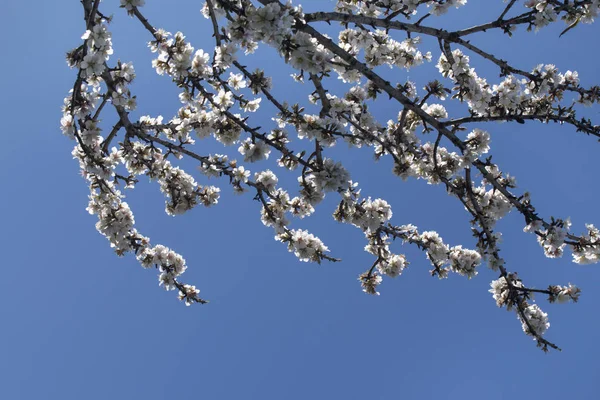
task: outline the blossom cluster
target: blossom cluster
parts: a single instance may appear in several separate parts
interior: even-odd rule
[[[437,16],[445,14],[451,7],[459,8],[467,3],[467,0],[448,0],[444,1],[434,0],[425,1],[415,0],[386,0],[382,1],[360,0],[337,0],[336,10],[343,12],[349,13],[353,12],[368,16],[379,17],[386,14],[396,12],[400,12],[407,16],[416,14],[417,8],[421,5],[426,5],[431,14]]]
[[[541,112],[548,112],[555,98],[560,97],[566,88],[577,88],[579,83],[578,72],[567,71],[563,74],[558,72],[557,68],[553,65],[539,65],[534,68],[527,78],[517,79],[515,75],[509,73],[500,84],[491,85],[485,79],[480,77],[470,65],[470,58],[459,49],[455,49],[451,54],[442,53],[438,61],[437,68],[442,75],[451,79],[456,83],[457,97],[467,102],[470,108],[476,115],[493,117],[495,116],[514,115],[520,116],[537,115]],[[582,95],[578,99],[583,103],[589,103],[589,99]]]
[[[525,300],[519,296],[519,292],[524,289],[521,281],[513,275],[514,276],[501,277],[497,280],[492,281],[490,291],[499,308],[505,306],[509,310],[514,309],[518,318],[521,322],[523,331],[527,334],[534,337],[534,341],[538,337],[543,335],[550,326],[548,321],[547,314],[543,312],[537,304],[530,304]]]
[[[577,22],[587,23],[588,24],[593,22],[600,12],[600,1],[596,0],[577,2],[571,6],[563,7],[561,3],[557,3],[547,0],[525,0],[525,6],[536,11],[533,23],[537,30],[557,20],[561,12],[566,12],[565,21],[570,24]]]

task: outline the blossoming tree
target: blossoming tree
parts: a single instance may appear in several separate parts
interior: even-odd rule
[[[132,252],[144,268],[157,268],[159,284],[167,290],[176,290],[185,304],[206,303],[196,287],[180,280],[187,267],[184,257],[138,232],[122,189],[134,187],[143,174],[158,184],[166,199],[165,212],[177,216],[199,205],[209,207],[218,203],[221,188],[197,183],[198,176],[219,178],[237,193],[248,192],[262,204],[261,219],[301,262],[338,262],[321,240],[306,230],[292,228],[292,219],[309,217],[326,195],[339,197],[333,219],[362,230],[373,262],[359,278],[363,291],[376,296],[381,280],[400,276],[409,263],[404,255],[391,252],[390,243],[396,239],[421,249],[432,266],[430,274],[444,280],[451,272],[471,279],[484,263],[497,274],[489,289],[498,306],[514,311],[524,330],[544,350],[558,347],[543,337],[549,325],[547,315],[532,299],[534,292],[546,296],[549,302],[576,302],[581,292],[575,285],[554,285],[536,289],[521,281],[502,257],[496,223],[512,210],[521,214],[525,231],[534,234],[547,257],[561,257],[567,248],[577,264],[597,263],[600,259],[600,232],[589,224],[583,234],[576,234],[569,220],[539,215],[528,193],[517,190],[515,180],[491,160],[489,132],[468,125],[496,122],[523,123],[530,120],[561,124],[591,136],[600,137],[600,127],[582,115],[582,106],[592,107],[600,103],[600,87],[581,87],[577,72],[559,70],[553,65],[538,65],[530,72],[499,58],[489,49],[471,44],[470,37],[476,33],[498,31],[510,36],[523,29],[536,31],[561,19],[566,23],[563,35],[580,23],[592,23],[600,11],[600,0],[505,0],[502,13],[488,23],[452,31],[435,27],[435,17],[466,4],[467,0],[339,0],[330,10],[305,13],[300,4],[282,3],[277,0],[206,0],[201,11],[213,31],[212,41],[197,51],[181,32],[170,34],[143,16],[144,0],[121,0],[121,6],[148,35],[156,73],[168,76],[180,90],[178,114],[168,119],[155,115],[133,119],[130,112],[138,106],[129,87],[136,75],[132,63],[112,62],[111,19],[100,0],[82,0],[85,26],[81,44],[67,54],[67,64],[78,72],[64,103],[61,131],[76,143],[73,153],[90,188],[88,211],[97,217],[96,227],[119,256]],[[391,158],[394,174],[402,180],[421,179],[432,185],[441,185],[462,204],[475,236],[473,249],[447,245],[436,231],[421,231],[412,225],[398,225],[392,221],[392,209],[385,199],[365,197],[344,166],[328,156],[327,150],[338,142],[373,149],[376,158]],[[273,47],[298,84],[312,87],[308,99],[280,99],[272,93],[273,81],[262,69],[249,69],[242,59],[262,45]],[[439,75],[424,83],[390,80],[380,72],[381,66],[407,70],[429,62],[436,63]],[[290,192],[280,187],[276,173],[268,169],[251,173],[249,165],[268,158],[274,152],[278,168],[297,172],[298,189]],[[232,151],[227,154],[201,154],[194,141],[212,136]],[[401,111],[389,121],[380,121],[369,111],[375,102],[394,102]],[[470,64],[473,56],[498,67],[501,78],[489,83]],[[266,104],[276,110],[271,127],[258,127],[255,121],[260,106]],[[115,125],[103,134],[99,120],[107,108],[116,110]],[[195,161],[198,171],[184,171],[176,162],[184,156]],[[452,116],[446,111],[450,103],[464,104],[465,114]],[[320,21],[338,27],[335,38],[318,29]],[[434,39],[438,46],[426,52],[420,38]],[[311,114],[300,104],[304,101],[317,112]]]

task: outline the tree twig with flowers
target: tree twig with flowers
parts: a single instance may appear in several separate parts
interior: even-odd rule
[[[154,245],[134,227],[134,218],[121,189],[134,187],[142,175],[158,183],[166,199],[165,212],[179,216],[200,204],[209,207],[219,203],[220,187],[199,184],[194,176],[175,164],[181,156],[196,160],[200,176],[224,178],[236,193],[250,192],[261,205],[261,221],[303,262],[339,261],[319,238],[305,230],[292,228],[289,217],[308,218],[327,194],[340,196],[333,218],[361,229],[368,243],[364,249],[376,258],[359,279],[365,293],[376,294],[384,277],[397,278],[409,264],[405,256],[391,252],[390,242],[397,239],[421,248],[432,265],[431,275],[444,279],[452,272],[472,279],[483,262],[498,274],[490,291],[498,306],[515,311],[524,331],[545,351],[558,346],[543,337],[549,326],[547,315],[531,298],[536,293],[546,295],[549,302],[577,301],[581,292],[575,285],[550,285],[545,289],[528,288],[505,263],[500,252],[495,224],[513,209],[523,215],[525,231],[535,234],[547,257],[560,257],[568,247],[576,264],[596,263],[600,260],[600,232],[591,224],[583,236],[572,233],[570,220],[539,216],[527,192],[517,195],[515,180],[491,161],[489,132],[478,128],[468,129],[469,124],[499,121],[522,123],[533,120],[563,124],[600,139],[600,126],[581,114],[580,107],[600,104],[600,87],[581,87],[577,72],[560,72],[554,65],[540,65],[528,72],[470,41],[473,34],[495,30],[511,36],[522,26],[534,31],[562,19],[567,25],[563,35],[580,23],[592,23],[600,11],[600,0],[563,1],[551,0],[509,1],[497,18],[487,23],[452,31],[425,25],[426,20],[464,6],[467,0],[338,0],[334,10],[304,13],[301,7],[275,0],[206,0],[202,12],[212,28],[214,43],[202,43],[211,51],[195,50],[180,31],[173,35],[152,24],[141,12],[145,0],[121,0],[121,7],[148,32],[155,71],[170,78],[179,87],[182,106],[174,117],[165,122],[162,116],[146,116],[134,121],[130,114],[138,105],[129,88],[136,75],[132,63],[110,63],[113,52],[110,22],[97,0],[82,0],[86,28],[80,46],[67,53],[67,65],[78,70],[76,80],[63,105],[62,132],[76,143],[73,153],[91,190],[88,211],[99,218],[95,228],[107,238],[117,254],[134,253],[143,267],[159,270],[159,284],[167,290],[177,290],[185,304],[206,303],[196,287],[180,280],[187,267],[184,257],[163,245]],[[374,150],[376,158],[391,157],[394,174],[403,180],[414,178],[441,185],[463,205],[470,217],[476,249],[447,245],[435,231],[419,231],[414,225],[393,225],[391,207],[386,200],[365,198],[342,164],[326,156],[327,149],[340,141]],[[308,100],[318,108],[318,114],[310,114],[299,102],[292,105],[272,93],[273,80],[260,68],[252,71],[243,63],[240,52],[253,53],[261,43],[274,48],[293,73],[295,81],[315,88]],[[431,52],[422,53],[421,36],[437,42],[439,77],[428,82],[420,94],[414,82],[392,82],[379,73],[379,65],[405,70],[433,60]],[[267,158],[275,152],[279,168],[298,171],[299,190],[295,196],[277,185],[280,181],[271,169],[251,174],[247,165]],[[194,136],[201,139],[211,136],[226,146],[235,146],[245,165],[227,155],[197,153]],[[368,110],[385,95],[402,109],[396,118],[382,123]],[[499,67],[501,81],[492,85],[476,73],[467,52]],[[264,100],[276,108],[276,127],[268,130],[256,125],[255,114]],[[468,105],[468,115],[449,117],[445,106],[431,101],[448,99]],[[118,117],[105,138],[98,121],[110,102]],[[319,23],[340,25],[336,40],[321,32]],[[334,95],[332,75],[347,85],[342,96]],[[292,150],[291,130],[299,137],[292,146],[307,144],[302,151]],[[420,133],[436,132],[436,141],[428,143]]]

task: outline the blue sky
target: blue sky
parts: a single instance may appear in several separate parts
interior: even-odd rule
[[[595,398],[600,391],[599,338],[600,273],[597,266],[572,265],[569,258],[546,260],[534,237],[522,232],[522,219],[513,212],[498,226],[505,236],[501,247],[508,266],[534,287],[573,282],[584,290],[578,305],[550,305],[540,298],[538,303],[549,315],[551,326],[546,336],[565,350],[544,355],[523,332],[514,314],[498,309],[487,291],[495,273],[484,269],[471,282],[455,275],[442,282],[428,276],[429,264],[418,249],[403,247],[411,265],[400,278],[383,282],[379,298],[362,294],[356,277],[374,261],[363,251],[364,241],[360,230],[336,223],[330,218],[336,199],[331,195],[310,220],[296,222],[321,237],[342,263],[317,265],[298,262],[259,220],[259,205],[250,195],[236,196],[223,181],[221,203],[212,209],[198,208],[179,218],[167,217],[158,187],[143,181],[128,199],[141,232],[183,254],[189,267],[184,280],[197,285],[212,303],[188,308],[158,286],[155,272],[142,270],[133,257],[117,258],[94,228],[95,218],[85,212],[88,190],[70,153],[73,145],[59,131],[60,106],[76,75],[64,63],[64,53],[79,44],[84,25],[79,1],[1,2],[0,21],[5,30],[4,61],[0,66],[0,101],[4,130],[0,175],[4,195],[0,197],[3,219],[0,235],[5,272],[0,284],[0,308],[3,321],[0,331],[0,399],[207,398],[211,399],[404,398],[442,399],[581,398]],[[586,222],[600,223],[597,201],[597,142],[567,127],[529,123],[488,125],[495,162],[517,177],[520,190],[529,190],[541,216],[570,217],[578,233]],[[394,208],[394,224],[413,223],[423,230],[438,230],[448,244],[473,246],[465,210],[441,188],[414,181],[404,183],[391,175],[389,161],[374,164],[369,150],[347,150],[342,143],[329,154],[346,162],[364,194],[388,199]],[[578,71],[584,85],[598,84],[598,26],[582,26],[557,39],[563,25],[532,34],[521,31],[513,40],[495,34],[472,38],[525,70],[543,62]],[[111,0],[103,2],[116,13],[112,29],[116,60],[133,61],[138,77],[132,88],[142,114],[171,116],[178,106],[175,89],[167,78],[158,78],[151,67],[147,33]],[[199,12],[200,1],[149,2],[143,10],[153,23],[172,32],[182,30],[196,48],[211,48],[210,28]],[[452,11],[446,20],[451,26],[464,27],[480,22],[504,5],[498,0],[474,0],[461,12]],[[274,88],[275,94],[303,99],[306,88],[295,86],[267,49],[251,59],[285,82]],[[434,65],[408,72],[394,71],[423,83]],[[489,81],[497,80],[497,70],[472,59]],[[398,113],[397,105],[387,102],[377,113],[385,119]],[[203,152],[223,151],[218,143],[201,142]],[[322,2],[305,1],[307,9]]]

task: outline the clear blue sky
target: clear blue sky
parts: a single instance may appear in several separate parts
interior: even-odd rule
[[[415,398],[430,399],[597,398],[600,392],[599,339],[600,267],[572,265],[569,256],[559,260],[546,259],[533,236],[522,232],[522,218],[512,212],[500,226],[504,234],[503,253],[508,265],[530,285],[540,287],[571,282],[583,288],[579,305],[550,305],[540,298],[538,302],[551,319],[547,337],[565,350],[544,355],[523,332],[514,314],[498,309],[487,290],[495,274],[484,268],[471,282],[455,275],[443,282],[428,276],[429,264],[417,249],[404,247],[411,264],[402,277],[384,282],[379,298],[362,294],[356,277],[372,263],[359,230],[336,224],[330,217],[336,199],[330,198],[310,220],[295,223],[318,234],[343,263],[316,265],[298,262],[259,221],[259,205],[248,195],[235,197],[224,182],[219,206],[210,209],[198,208],[183,217],[168,218],[157,186],[142,182],[129,199],[141,232],[183,254],[189,266],[184,280],[196,284],[211,304],[186,308],[173,294],[159,289],[155,272],[143,270],[132,256],[118,259],[94,227],[95,218],[85,212],[88,190],[70,153],[73,145],[58,130],[62,100],[76,77],[64,62],[64,52],[78,45],[84,28],[79,1],[3,1],[0,5],[0,22],[4,31],[4,61],[0,65],[0,108],[3,121],[3,149],[0,153],[3,277],[0,281],[0,399],[167,399],[178,398],[234,399],[382,399]],[[493,159],[518,179],[520,190],[529,190],[542,216],[571,217],[577,232],[588,222],[599,224],[597,172],[598,142],[569,128],[528,122],[524,125],[491,124]],[[473,246],[465,211],[440,188],[417,182],[404,183],[390,175],[389,161],[373,166],[369,150],[346,153],[344,144],[330,154],[351,163],[352,178],[362,184],[364,194],[388,199],[394,208],[393,222],[441,232],[447,243]],[[475,38],[480,43],[498,47],[498,54],[526,70],[541,62],[556,64],[562,70],[577,69],[584,85],[600,84],[598,73],[600,25],[579,27],[558,40],[562,25],[534,35],[520,31],[514,40],[498,36]],[[170,80],[157,77],[151,68],[147,33],[121,10],[116,10],[113,31],[116,58],[134,62],[139,78],[132,87],[142,113],[170,117],[178,105]],[[207,23],[199,12],[200,1],[149,2],[143,10],[153,23],[173,32],[181,29],[198,49],[212,45]],[[462,13],[452,11],[452,26],[467,26],[480,22],[504,4],[498,0],[472,0]],[[275,93],[292,95],[306,92],[286,80],[287,70],[276,67],[271,52],[263,52],[266,71],[281,77],[287,84],[275,87]],[[432,64],[408,73],[416,81],[434,69]],[[494,82],[498,71],[484,67],[479,73]],[[397,114],[396,104],[381,108],[380,116]],[[207,153],[222,150],[217,143],[203,142]],[[308,7],[321,3],[307,0]],[[105,8],[119,3],[109,0]]]

